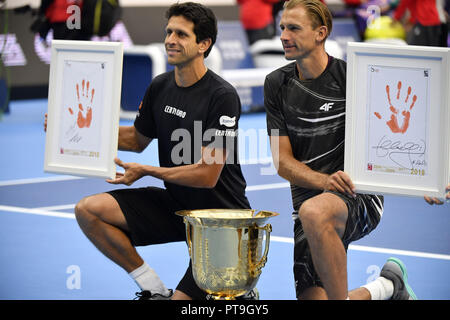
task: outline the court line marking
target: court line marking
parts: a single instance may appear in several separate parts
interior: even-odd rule
[[[46,177],[34,178],[22,179],[10,180],[0,181],[0,187],[4,186],[8,186],[26,184],[41,183],[50,182],[65,181],[72,180],[85,179],[85,177],[81,177],[61,175],[62,176]]]
[[[361,251],[394,255],[399,255],[444,260],[450,260],[450,255],[404,250],[384,248],[364,246],[358,245],[350,245],[349,250]],[[38,208],[27,208],[10,206],[0,205],[0,211],[13,212],[47,216],[62,218],[75,219],[75,215],[72,213],[68,213],[55,211],[45,210]],[[271,240],[277,242],[285,243],[294,244],[294,239],[289,237],[271,236]],[[52,207],[58,207],[57,205]]]
[[[349,250],[369,252],[387,254],[396,255],[411,256],[415,257],[436,259],[445,260],[450,260],[450,255],[430,253],[424,252],[395,249],[383,248],[358,245],[354,245],[350,244],[349,246]],[[270,239],[279,242],[294,244],[294,239],[287,237],[271,236]]]
[[[34,208],[35,209],[46,211],[54,211],[63,210],[74,209],[76,205],[77,204],[68,204],[66,205],[60,205],[50,206]]]
[[[0,205],[0,211],[16,212],[21,213],[32,214],[36,215],[49,216],[63,218],[75,219],[75,215],[73,213],[69,213],[54,211],[45,210],[33,208],[27,208],[11,206]]]
[[[424,258],[436,259],[445,260],[450,260],[450,255],[430,253],[424,252],[395,249],[384,248],[364,246],[359,245],[355,245],[349,244],[349,250],[362,251],[366,252],[381,253],[393,255],[400,255],[417,257]]]
[[[246,191],[256,191],[272,189],[287,188],[291,187],[289,182],[282,182],[280,183],[262,184],[261,185],[247,186]]]

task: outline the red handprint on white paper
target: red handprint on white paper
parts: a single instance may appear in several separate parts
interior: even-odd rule
[[[396,105],[403,104],[405,105],[401,114],[403,117],[403,121],[401,126],[399,126],[398,119],[399,113],[399,109],[394,107],[391,99],[390,92],[390,86],[386,84],[386,91],[389,104],[389,108],[391,112],[390,120],[386,122],[392,133],[405,133],[408,129],[412,110],[417,100],[417,95],[413,95],[411,103],[408,108],[408,103],[412,90],[410,85],[407,90],[407,94],[403,103],[400,99],[400,95],[402,86],[402,81],[398,81],[397,88]],[[377,112],[373,112],[378,119],[382,119],[382,116]]]
[[[77,126],[80,128],[89,128],[91,124],[92,118],[92,105],[95,93],[95,89],[93,88],[89,92],[90,86],[90,82],[83,79],[81,85],[81,97],[80,92],[79,83],[76,84],[76,90],[78,105]],[[71,115],[74,115],[74,111],[70,106],[68,109]]]

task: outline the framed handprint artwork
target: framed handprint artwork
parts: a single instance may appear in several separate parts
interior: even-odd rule
[[[344,171],[349,174],[358,192],[388,194],[423,197],[425,195],[442,198],[445,194],[445,188],[450,180],[450,49],[433,47],[388,45],[368,43],[348,43],[347,60],[346,108],[346,123]]]
[[[52,45],[49,84],[47,128],[45,151],[44,171],[63,174],[109,178],[115,178],[116,168],[113,158],[117,155],[118,145],[118,134],[122,75],[123,45],[118,42],[105,42],[83,41],[53,40]]]

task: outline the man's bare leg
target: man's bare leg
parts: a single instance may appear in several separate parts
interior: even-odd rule
[[[371,296],[369,291],[365,288],[360,287],[349,292],[349,299],[352,300],[371,300]]]
[[[84,198],[75,206],[75,213],[77,221],[81,229],[87,237],[102,253],[129,273],[142,265],[144,261],[139,255],[124,231],[128,231],[126,220],[116,200],[110,195],[106,193],[102,193]]]
[[[299,296],[299,300],[327,300],[328,298],[326,291],[323,288],[319,287],[312,287],[307,289]],[[348,293],[348,296],[350,300],[371,300],[371,296],[369,292],[366,288],[361,287],[353,290]]]
[[[178,290],[177,289],[174,293],[173,297],[172,295],[172,300],[192,300],[192,298],[184,293]]]
[[[137,252],[125,232],[129,230],[125,217],[117,201],[110,195],[106,193],[102,193],[82,199],[76,206],[75,211],[78,224],[87,237],[103,254],[125,270],[143,291],[148,290],[151,294],[158,293],[164,296],[170,296],[170,292],[165,286],[154,270],[147,265]]]
[[[347,256],[341,238],[344,232],[348,213],[346,204],[336,195],[329,193],[323,193],[306,201],[300,208],[299,215],[310,248],[314,266],[324,286],[324,288],[329,299],[346,299],[348,296],[347,273]]]

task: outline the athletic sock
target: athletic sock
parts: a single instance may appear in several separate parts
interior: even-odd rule
[[[133,280],[137,283],[141,290],[148,290],[153,294],[158,293],[166,296],[170,293],[169,291],[153,269],[145,262],[139,267],[131,272],[129,274]]]
[[[380,277],[375,280],[367,284],[362,286],[363,287],[365,288],[370,292],[372,301],[373,300],[387,300],[391,298],[393,294],[394,287],[392,281],[387,279],[383,277]]]

